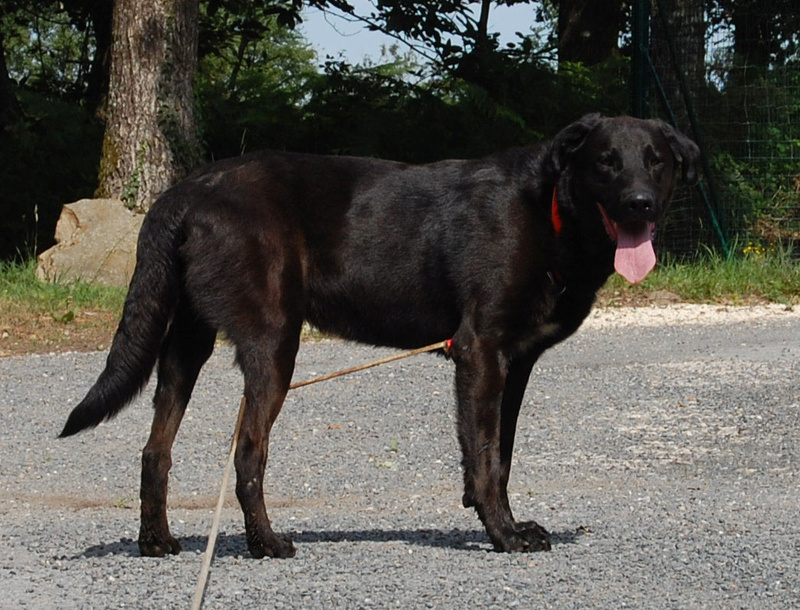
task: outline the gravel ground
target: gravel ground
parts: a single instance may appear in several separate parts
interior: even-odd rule
[[[204,608],[768,608],[800,607],[800,421],[797,362],[800,357],[800,313],[779,308],[674,307],[599,311],[573,338],[545,354],[532,376],[519,425],[511,489],[517,518],[534,518],[554,534],[552,553],[509,555],[494,553],[473,511],[462,509],[452,390],[452,363],[432,356],[420,356],[292,392],[273,432],[267,496],[274,528],[292,534],[299,553],[291,560],[252,560],[247,553],[241,515],[231,490],[228,496]],[[196,585],[241,392],[241,380],[228,349],[221,348],[205,368],[174,450],[169,521],[185,552],[165,559],[140,558],[137,547],[139,458],[148,433],[151,386],[139,401],[112,422],[68,440],[55,440],[70,408],[81,398],[103,366],[104,353],[70,353],[0,359],[0,575],[2,608],[189,608]],[[333,341],[303,344],[295,379],[303,379],[381,357],[392,352]]]

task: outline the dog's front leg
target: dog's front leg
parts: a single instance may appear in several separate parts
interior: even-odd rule
[[[514,360],[509,367],[502,399],[501,416],[500,450],[501,462],[501,480],[500,484],[501,500],[511,515],[507,491],[510,473],[516,427],[521,405],[532,368],[539,354],[533,354],[528,356]],[[529,545],[523,550],[532,551],[547,550],[551,548],[549,533],[535,521],[515,522],[515,530]]]
[[[509,507],[506,487],[508,480],[509,456],[503,456],[501,449],[503,411],[503,395],[508,373],[508,362],[496,345],[478,337],[462,337],[455,337],[453,357],[456,363],[456,390],[458,402],[458,436],[461,447],[465,489],[463,499],[464,507],[474,506],[495,548],[506,552],[545,550],[550,548],[547,532],[534,523],[516,523]],[[508,445],[507,437],[503,444]]]

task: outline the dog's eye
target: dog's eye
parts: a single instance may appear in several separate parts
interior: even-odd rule
[[[610,154],[602,155],[597,159],[598,165],[604,168],[613,168],[615,165],[615,161],[614,156]]]

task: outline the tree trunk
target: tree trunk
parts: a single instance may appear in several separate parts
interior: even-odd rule
[[[88,76],[86,98],[88,106],[95,112],[102,114],[108,90],[108,84],[110,60],[109,55],[112,42],[112,30],[113,2],[104,1],[91,3],[88,8],[94,33],[95,45],[95,50]]]
[[[491,0],[482,0],[481,5],[481,9],[478,24],[476,40],[476,45],[479,47],[488,48],[488,29],[489,17],[492,3]]]
[[[201,158],[194,113],[193,81],[197,60],[198,0],[116,0],[113,17],[113,37],[107,109],[107,120],[96,196],[122,199],[128,207],[146,211],[160,193],[195,167]]]
[[[624,4],[622,0],[611,0],[607,2],[599,2],[595,0],[557,0],[558,12],[557,30],[558,42],[558,62],[579,62],[588,66],[607,60],[618,47],[618,41],[624,17]]]

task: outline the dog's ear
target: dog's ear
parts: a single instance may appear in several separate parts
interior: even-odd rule
[[[693,185],[697,183],[698,179],[698,164],[700,161],[700,150],[695,142],[675,129],[670,125],[662,121],[658,121],[659,127],[669,144],[677,163],[681,165],[683,181],[689,185]]]
[[[600,121],[601,117],[600,113],[594,113],[585,115],[559,132],[552,141],[550,153],[552,164],[556,172],[561,172],[567,164],[569,160],[583,145],[588,135],[597,125]]]

